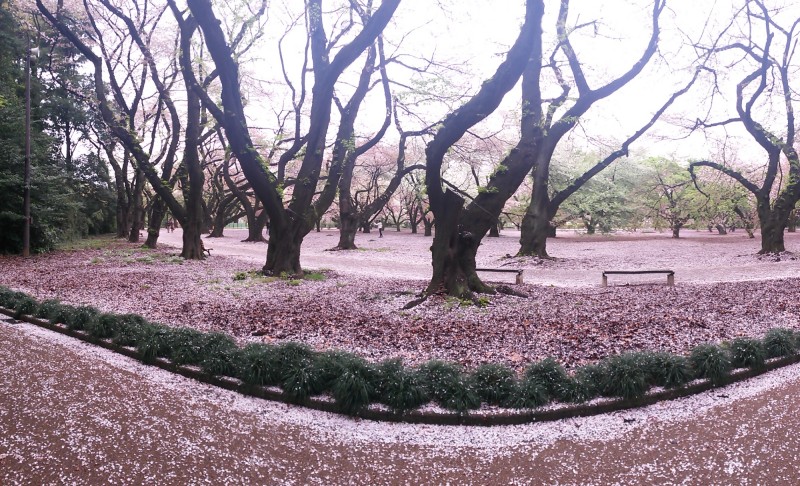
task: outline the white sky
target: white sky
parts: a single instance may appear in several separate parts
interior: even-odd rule
[[[523,4],[521,0],[486,1],[482,0],[404,0],[387,32],[388,39],[397,39],[404,33],[408,33],[403,45],[405,52],[430,56],[434,51],[439,60],[464,66],[470,76],[464,78],[449,75],[448,79],[462,92],[473,92],[486,77],[490,76],[517,35],[522,20]],[[660,53],[638,78],[615,94],[593,107],[582,121],[583,130],[578,130],[572,136],[576,145],[591,144],[584,139],[623,140],[645,122],[668,96],[691,77],[693,51],[684,45],[687,38],[698,39],[706,32],[715,32],[725,23],[740,0],[671,0],[661,20],[662,31]],[[641,54],[648,39],[652,4],[647,0],[572,0],[569,24],[574,24],[597,20],[597,33],[593,33],[591,28],[574,37],[573,44],[585,67],[592,87],[627,69]],[[299,2],[284,0],[283,4],[272,3],[268,28],[269,45],[259,56],[264,58],[245,67],[258,78],[275,80],[268,89],[275,90],[272,99],[252,100],[251,115],[258,119],[258,124],[269,124],[269,118],[262,121],[262,116],[274,109],[283,85],[275,58],[274,36],[281,33],[286,9],[297,11],[303,5]],[[643,138],[634,146],[638,150],[685,159],[717,156],[718,147],[699,133],[687,140],[669,141],[661,136],[680,137],[686,133],[665,122],[653,128],[652,133],[660,138]],[[666,121],[679,122],[681,118],[695,119],[697,108],[704,105],[708,88],[701,85],[696,92],[675,105],[668,113]],[[369,100],[370,106],[360,118],[365,134],[381,124],[383,113],[382,93],[377,88]],[[509,94],[497,114],[486,122],[487,130],[500,124],[503,115],[513,114],[520,104],[518,90]],[[546,0],[545,35],[545,53],[552,45],[558,1]],[[740,152],[749,157],[760,157],[759,149],[745,135]],[[431,123],[444,113],[443,108],[431,105],[424,118]],[[304,41],[301,27],[290,44],[298,54]],[[721,112],[733,110],[733,91],[720,106]],[[414,128],[412,121],[404,121],[404,128]],[[393,68],[394,75],[402,78],[405,74]],[[361,69],[358,61],[352,69]],[[734,128],[731,133],[742,132]]]

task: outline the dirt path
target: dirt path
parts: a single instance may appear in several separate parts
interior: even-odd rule
[[[505,230],[500,238],[484,238],[477,258],[479,267],[494,268],[508,266],[525,269],[525,283],[569,287],[598,286],[602,270],[643,269],[671,269],[676,271],[676,282],[697,283],[730,282],[800,277],[800,259],[790,254],[781,259],[756,257],[761,240],[748,238],[742,232],[721,236],[702,231],[686,230],[677,241],[665,233],[622,233],[609,236],[591,236],[566,233],[548,241],[548,252],[557,261],[505,258],[519,250],[519,231]],[[338,242],[338,230],[326,230],[319,233],[311,232],[304,241],[300,262],[306,268],[327,268],[341,273],[368,276],[384,276],[412,280],[428,280],[431,274],[430,251],[431,238],[405,232],[386,231],[383,239],[374,234],[357,233],[356,240],[359,251],[327,251]],[[246,230],[226,230],[226,237],[204,240],[214,255],[227,255],[253,263],[255,269],[263,266],[266,256],[266,243],[242,243]],[[162,233],[159,242],[180,248],[182,235],[179,229],[172,233]],[[791,250],[800,249],[800,233],[786,233],[786,246]],[[638,278],[626,277],[624,283],[665,280],[662,276]],[[703,255],[702,262],[689,259],[687,255]]]
[[[27,324],[10,325],[6,320],[0,323],[0,473],[2,484],[473,484],[794,484],[800,474],[800,421],[794,405],[800,400],[800,366],[789,367],[747,382],[686,399],[629,412],[554,423],[509,427],[483,428],[392,425],[353,420],[247,398],[199,384]]]

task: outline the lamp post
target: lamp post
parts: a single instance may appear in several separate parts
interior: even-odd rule
[[[25,147],[24,170],[23,193],[23,214],[24,218],[23,239],[23,257],[30,257],[30,236],[31,216],[30,212],[31,164],[31,58],[30,39],[28,36],[27,43],[25,73]]]
[[[31,49],[30,44],[30,37],[26,36],[27,43],[25,73],[25,149],[24,168],[23,191],[23,215],[24,219],[23,230],[23,257],[30,257],[30,252],[31,203],[30,201],[31,181],[31,61],[32,55],[38,56],[39,52],[38,48]]]

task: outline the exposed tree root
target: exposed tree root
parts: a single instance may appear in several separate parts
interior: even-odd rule
[[[514,289],[509,286],[505,285],[500,285],[495,288],[496,292],[502,294],[508,295],[525,298],[529,298],[529,295]]]

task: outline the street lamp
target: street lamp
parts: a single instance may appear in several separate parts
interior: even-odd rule
[[[30,38],[27,36],[26,66],[25,64],[25,150],[24,169],[23,192],[23,214],[24,218],[23,237],[23,257],[30,257],[30,237],[31,215],[30,193],[31,185],[31,58],[33,54],[38,57],[39,49],[30,49]]]

